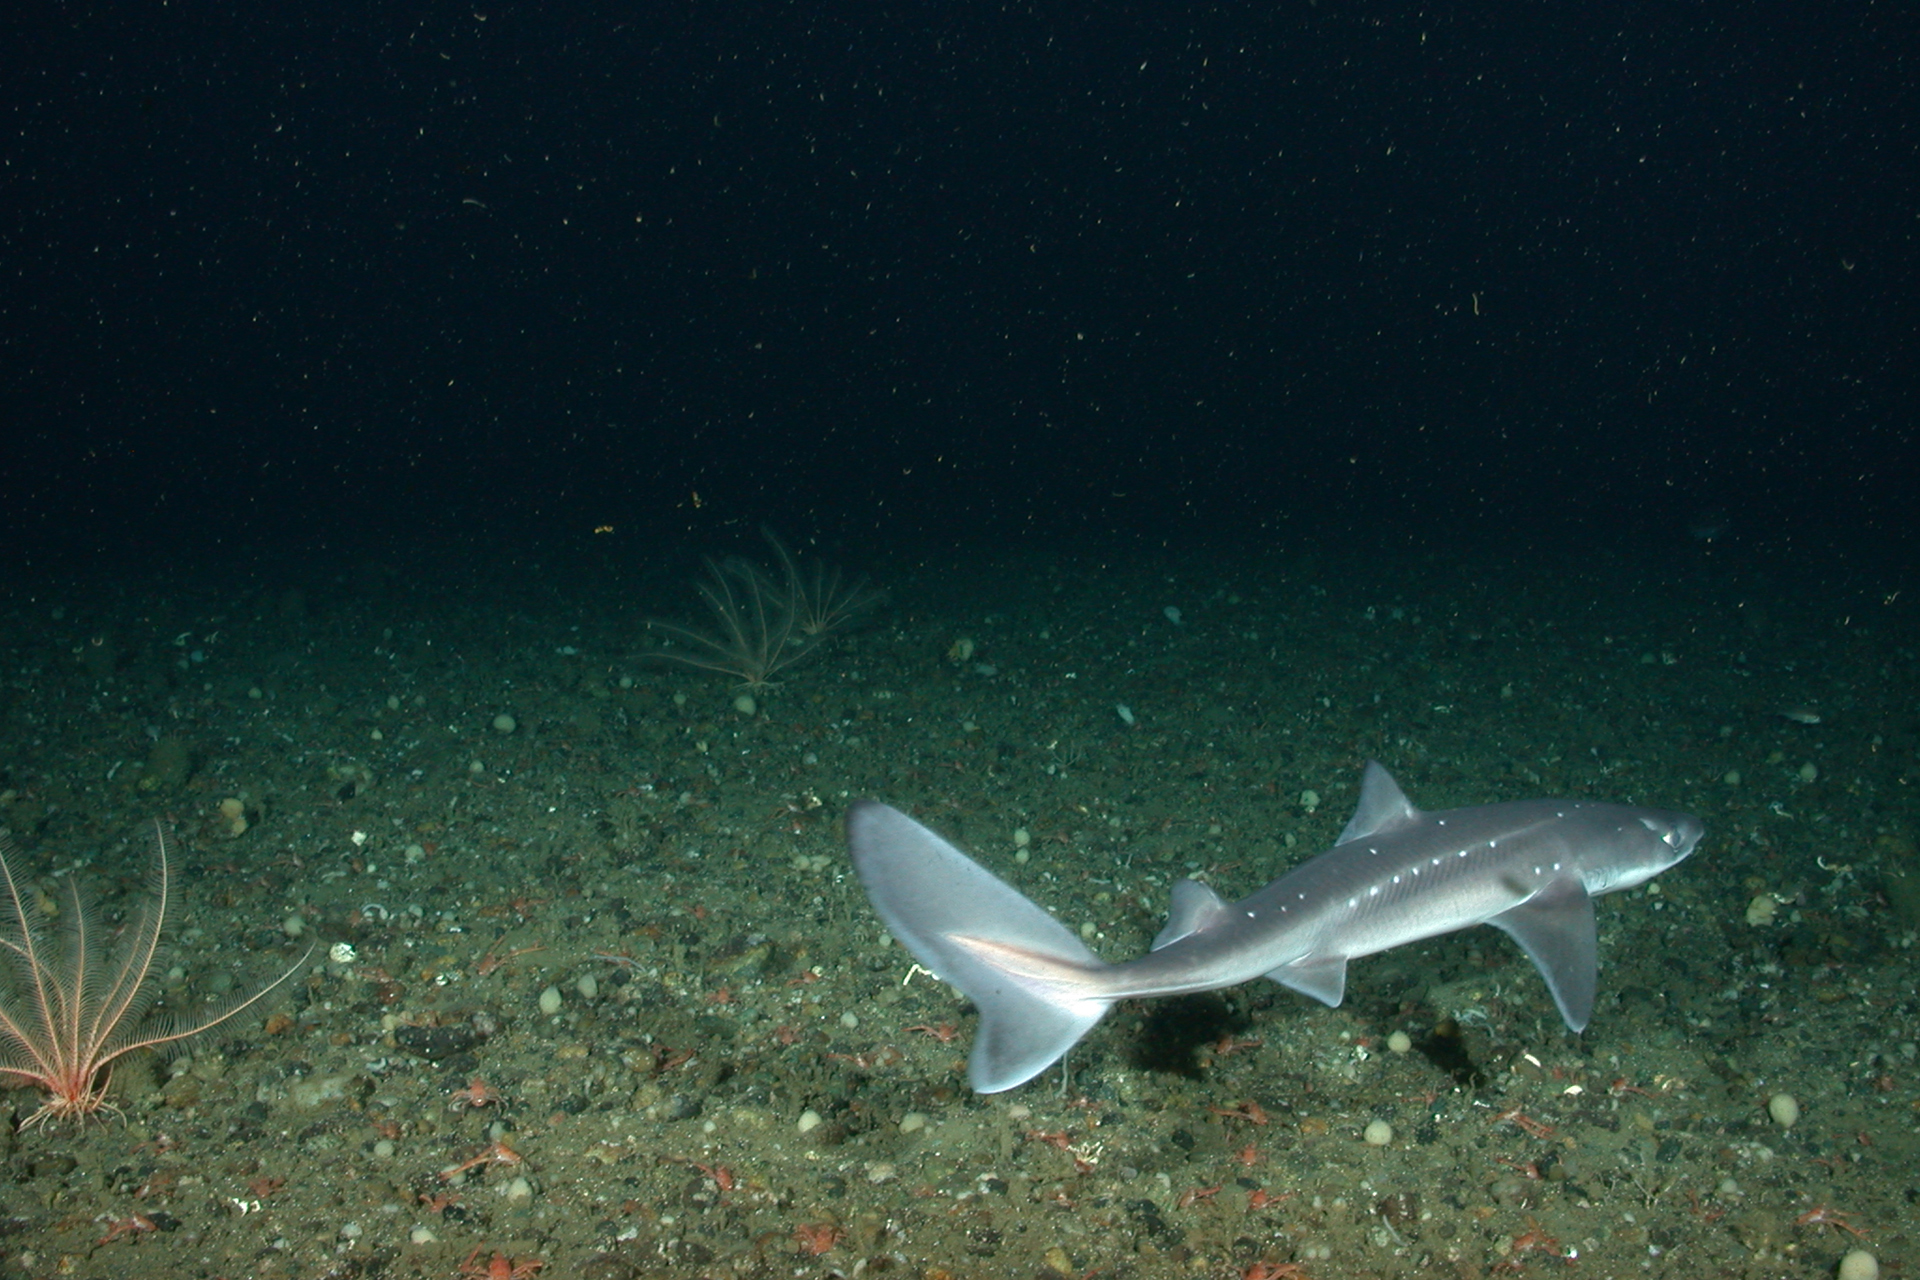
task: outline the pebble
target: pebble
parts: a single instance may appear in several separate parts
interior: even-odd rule
[[[1766,1107],[1772,1121],[1784,1130],[1791,1130],[1800,1118],[1800,1107],[1797,1101],[1791,1094],[1778,1093],[1771,1096]]]
[[[1392,1126],[1384,1120],[1376,1119],[1367,1124],[1363,1133],[1366,1144],[1384,1147],[1391,1143],[1394,1136]]]
[[[1854,1249],[1845,1254],[1840,1261],[1836,1273],[1838,1280],[1878,1280],[1879,1270],[1877,1259],[1871,1254],[1859,1249]]]
[[[538,1007],[543,1014],[550,1016],[558,1013],[562,1007],[563,997],[558,988],[554,986],[549,986],[540,993],[538,1001]]]

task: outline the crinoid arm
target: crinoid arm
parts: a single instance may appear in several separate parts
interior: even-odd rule
[[[298,972],[312,954],[311,950],[269,983],[201,1012],[152,1015],[167,954],[162,937],[175,893],[164,831],[155,823],[155,859],[148,877],[148,895],[115,941],[101,923],[95,906],[74,880],[67,879],[67,902],[49,931],[37,906],[29,906],[9,859],[10,847],[0,843],[0,874],[6,892],[0,898],[0,1074],[41,1089],[44,1103],[23,1125],[120,1111],[106,1099],[114,1064],[131,1053],[175,1045],[230,1020],[259,1003]]]

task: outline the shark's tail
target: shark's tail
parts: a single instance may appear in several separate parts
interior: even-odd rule
[[[1114,999],[1100,992],[1099,972],[1107,968],[1075,935],[1044,910],[929,829],[885,804],[862,800],[849,807],[846,822],[852,860],[873,905],[893,935],[934,975],[960,989],[977,1006],[980,1021],[969,1065],[969,1084],[980,1093],[1009,1090],[1046,1070],[1104,1016]]]

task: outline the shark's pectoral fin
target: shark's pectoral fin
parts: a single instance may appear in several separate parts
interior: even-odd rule
[[[1327,957],[1309,956],[1267,972],[1264,976],[1309,997],[1319,1000],[1330,1007],[1338,1007],[1343,1000],[1347,961],[1345,956]]]
[[[1226,912],[1227,905],[1212,889],[1200,882],[1182,878],[1173,884],[1167,923],[1153,941],[1151,950],[1159,950],[1189,935],[1204,929],[1217,920]]]
[[[1567,877],[1553,881],[1523,903],[1486,921],[1511,936],[1535,964],[1546,981],[1567,1025],[1576,1032],[1583,1031],[1591,1016],[1597,986],[1597,951],[1595,918],[1591,898],[1578,878]]]

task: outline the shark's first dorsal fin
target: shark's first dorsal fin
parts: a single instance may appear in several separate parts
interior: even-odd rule
[[[1173,883],[1168,921],[1152,944],[1152,950],[1158,950],[1204,929],[1224,913],[1227,905],[1213,890],[1201,882],[1184,878]]]
[[[1392,830],[1397,827],[1414,823],[1419,817],[1419,811],[1408,800],[1386,769],[1376,761],[1369,759],[1364,772],[1359,802],[1353,815],[1335,844],[1339,845]]]

